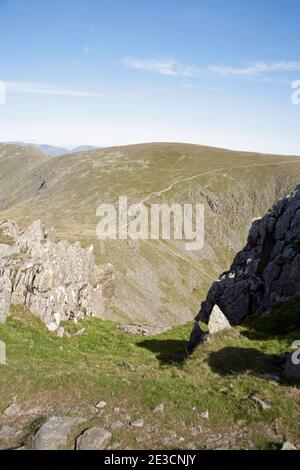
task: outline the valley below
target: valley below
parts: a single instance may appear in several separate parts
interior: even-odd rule
[[[103,449],[263,449],[300,448],[300,393],[298,384],[287,383],[283,376],[285,355],[300,337],[299,300],[293,299],[272,306],[267,316],[252,316],[234,328],[212,334],[204,327],[203,343],[190,355],[188,343],[194,320],[213,283],[230,267],[237,253],[245,247],[251,224],[262,217],[281,199],[292,193],[300,180],[300,157],[259,154],[177,143],[154,143],[84,151],[50,158],[35,147],[0,144],[0,220],[21,228],[13,241],[0,231],[0,248],[7,250],[2,257],[9,260],[12,299],[8,317],[0,326],[0,340],[6,345],[6,364],[0,365],[0,449],[79,448],[91,437],[85,431],[91,429],[102,430]],[[177,240],[98,240],[96,209],[101,204],[118,204],[119,196],[127,196],[130,204],[203,204],[205,208],[205,243],[202,251],[186,251],[184,242]],[[75,291],[77,300],[64,307],[58,323],[53,329],[53,319],[60,310],[55,288]],[[19,288],[23,281],[27,290],[23,302],[13,302],[23,296]],[[94,306],[92,292],[96,292],[99,305]],[[53,442],[49,437],[49,429],[55,429]],[[52,290],[52,282],[59,277],[59,284]],[[264,255],[272,250],[264,245]],[[41,304],[47,315],[37,309]],[[63,272],[61,277],[55,274],[57,269]],[[43,253],[37,261],[38,248]],[[293,250],[300,251],[296,242]]]

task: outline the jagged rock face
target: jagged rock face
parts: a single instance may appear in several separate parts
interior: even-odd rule
[[[254,314],[264,314],[271,308],[274,303],[286,301],[300,296],[300,184],[293,194],[279,201],[264,218],[256,221],[252,225],[246,246],[236,257],[229,272],[224,273],[216,283],[211,287],[206,300],[202,305],[196,320],[208,323],[215,304],[219,307],[233,326],[239,324],[248,316]]]
[[[79,320],[86,316],[92,316],[102,318],[109,305],[114,292],[114,277],[112,265],[96,266],[92,247],[83,250],[78,242],[72,245],[65,240],[55,244],[53,231],[46,233],[40,221],[36,221],[24,234],[17,235],[15,244],[0,252],[0,278],[1,282],[0,295],[0,322],[5,323],[11,304],[24,305],[34,314],[42,319],[50,331],[56,331],[62,321],[71,320]]]

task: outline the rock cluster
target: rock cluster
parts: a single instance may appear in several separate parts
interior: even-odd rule
[[[87,316],[103,318],[106,310],[110,305],[114,292],[114,275],[112,265],[98,266],[96,265],[92,247],[85,249],[81,247],[79,242],[72,244],[66,241],[55,242],[55,234],[53,230],[46,232],[40,221],[34,222],[25,233],[20,233],[16,223],[11,221],[1,221],[0,226],[1,239],[9,242],[0,244],[0,323],[5,323],[10,309],[10,304],[23,305],[44,322],[49,330],[54,331],[58,330],[62,321],[72,320],[76,321]]]
[[[278,202],[269,212],[266,216],[259,220],[254,221],[250,230],[247,245],[236,257],[229,271],[221,275],[220,279],[214,283],[209,292],[206,300],[202,305],[196,320],[208,323],[215,306],[219,307],[232,326],[239,324],[249,316],[255,314],[264,314],[269,311],[274,303],[287,301],[300,296],[300,184],[292,194]]]

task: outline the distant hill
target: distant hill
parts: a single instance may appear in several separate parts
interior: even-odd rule
[[[76,147],[68,152],[70,153],[85,152],[87,151],[96,150],[100,148],[100,147],[85,145],[77,147]]]
[[[273,204],[292,190],[300,181],[300,158],[233,151],[223,149],[176,143],[156,143],[102,149],[68,154],[55,159],[47,157],[37,148],[23,148],[15,146],[0,145],[0,219],[9,218],[16,220],[24,228],[39,218],[45,226],[56,228],[59,237],[74,241],[78,240],[85,246],[94,245],[97,261],[101,264],[112,262],[116,273],[116,287],[114,308],[107,312],[107,318],[131,323],[174,324],[183,323],[193,318],[198,311],[199,301],[204,300],[213,281],[229,267],[235,254],[245,245],[251,221],[264,215]],[[148,205],[152,203],[199,203],[205,205],[205,248],[200,252],[187,252],[182,241],[120,241],[108,240],[101,245],[96,236],[96,227],[99,221],[96,215],[96,208],[101,203],[117,203],[119,196],[128,195],[129,204],[142,201]]]
[[[44,153],[49,156],[55,158],[64,155],[64,154],[81,152],[93,150],[98,149],[99,147],[84,145],[71,149],[71,150],[63,147],[59,147],[46,144],[39,144],[19,142],[17,141],[15,142],[7,142],[7,144],[16,145],[22,147],[33,147],[33,146],[39,149]]]

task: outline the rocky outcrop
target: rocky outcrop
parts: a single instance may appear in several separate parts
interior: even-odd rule
[[[62,321],[71,320],[76,321],[87,316],[102,318],[106,310],[109,306],[114,293],[114,277],[112,265],[96,266],[92,247],[83,250],[78,242],[73,244],[66,241],[55,242],[55,236],[54,231],[46,232],[40,221],[35,221],[24,234],[10,232],[9,237],[14,240],[14,244],[8,245],[6,250],[0,250],[0,323],[5,323],[11,304],[23,305],[44,322],[49,330],[57,331]],[[5,226],[16,227],[14,223],[6,222]],[[4,225],[0,223],[0,229]]]
[[[254,221],[250,230],[247,245],[236,257],[229,271],[221,275],[220,279],[214,283],[209,292],[206,300],[202,305],[196,320],[208,323],[215,306],[219,307],[231,325],[237,325],[241,323],[249,316],[255,314],[264,314],[269,311],[274,303],[287,301],[300,296],[300,184],[292,194],[278,202],[269,212],[266,216],[259,220]]]

